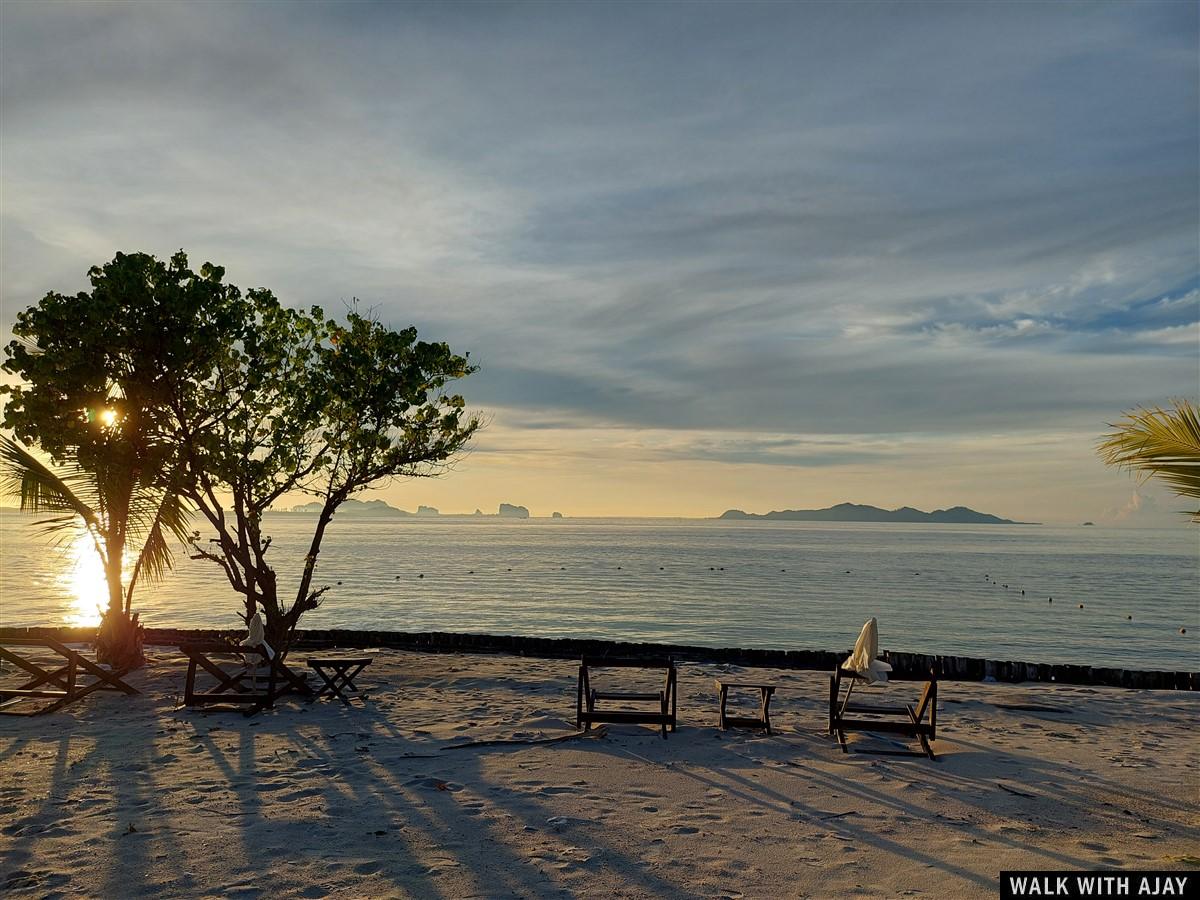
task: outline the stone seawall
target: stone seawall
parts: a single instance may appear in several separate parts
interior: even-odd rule
[[[382,647],[429,652],[498,653],[576,660],[582,656],[671,656],[683,660],[765,668],[823,670],[831,671],[850,651],[771,650],[607,641],[439,632],[414,633],[390,631],[343,630],[301,630],[297,649],[314,649],[322,647]],[[912,680],[926,679],[931,669],[943,680],[959,681],[1038,682],[1147,689],[1200,690],[1200,672],[1168,672],[992,660],[945,655],[929,655],[884,650],[881,656],[893,666],[893,678]],[[187,641],[240,639],[245,633],[229,630],[175,629],[146,629],[147,645],[176,645]],[[0,628],[0,637],[51,637],[64,642],[91,642],[96,629],[46,628]]]

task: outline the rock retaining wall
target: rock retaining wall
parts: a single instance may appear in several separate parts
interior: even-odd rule
[[[829,671],[847,656],[850,650],[834,651],[743,649],[577,639],[562,639],[461,633],[346,630],[305,630],[298,632],[299,648],[342,647],[382,647],[429,652],[500,653],[548,658],[576,659],[582,656],[672,656],[680,660],[731,664],[748,667]],[[1149,689],[1200,690],[1200,673],[1138,670],[991,660],[965,657],[884,651],[881,656],[893,666],[893,678],[915,680],[926,678],[932,668],[940,679],[953,681],[1042,682]],[[175,645],[188,641],[241,638],[245,632],[192,629],[150,629],[145,630],[147,645]],[[66,642],[91,642],[96,629],[46,628],[0,628],[0,637],[51,637]]]

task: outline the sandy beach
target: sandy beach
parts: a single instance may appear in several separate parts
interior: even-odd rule
[[[650,727],[616,726],[554,744],[492,744],[451,749],[467,741],[517,741],[572,736],[575,667],[570,661],[378,651],[359,685],[370,692],[364,705],[290,699],[254,717],[181,708],[184,662],[171,648],[152,648],[150,665],[130,679],[142,695],[97,694],[46,717],[0,718],[0,890],[8,896],[65,897],[992,897],[1001,869],[1188,868],[1199,865],[1195,726],[1200,699],[1189,693],[943,682],[937,760],[842,752],[824,732],[827,679],[823,673],[755,670],[780,685],[772,711],[777,734],[717,729],[714,680],[729,667],[684,664],[680,671],[680,727],[666,742]],[[913,682],[881,688],[897,698],[916,694]]]

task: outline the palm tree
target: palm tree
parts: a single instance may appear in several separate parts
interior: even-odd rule
[[[1188,399],[1173,400],[1173,409],[1140,408],[1126,414],[1124,420],[1109,426],[1115,430],[1100,444],[1099,453],[1107,464],[1136,471],[1144,478],[1158,476],[1179,496],[1200,500],[1200,408]],[[1189,512],[1193,522],[1200,523],[1200,509]]]
[[[175,470],[167,455],[137,452],[128,445],[110,445],[105,453],[91,456],[85,466],[77,455],[65,464],[51,468],[14,440],[0,436],[0,492],[20,497],[21,510],[56,514],[37,523],[55,544],[82,525],[102,563],[108,590],[108,605],[102,616],[96,643],[98,661],[124,671],[144,665],[139,614],[132,612],[132,598],[138,583],[160,581],[172,564],[170,535],[185,542],[191,509],[175,488]],[[126,551],[140,546],[127,583],[124,578]]]

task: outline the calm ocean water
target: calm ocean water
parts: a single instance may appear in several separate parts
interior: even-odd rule
[[[695,520],[480,519],[375,521],[341,518],[330,527],[318,567],[318,582],[334,584],[322,608],[304,618],[309,627],[452,631],[640,640],[720,646],[838,650],[850,646],[867,616],[879,617],[882,648],[1032,661],[1163,669],[1200,670],[1200,529],[1183,524],[1172,530],[1119,530],[1096,527],[879,525]],[[91,624],[104,593],[88,554],[49,549],[29,525],[30,517],[6,512],[0,519],[0,625]],[[236,626],[239,602],[214,566],[182,557],[166,583],[144,591],[136,604],[148,626]],[[278,571],[286,578],[296,575],[313,519],[279,514],[267,520]]]

